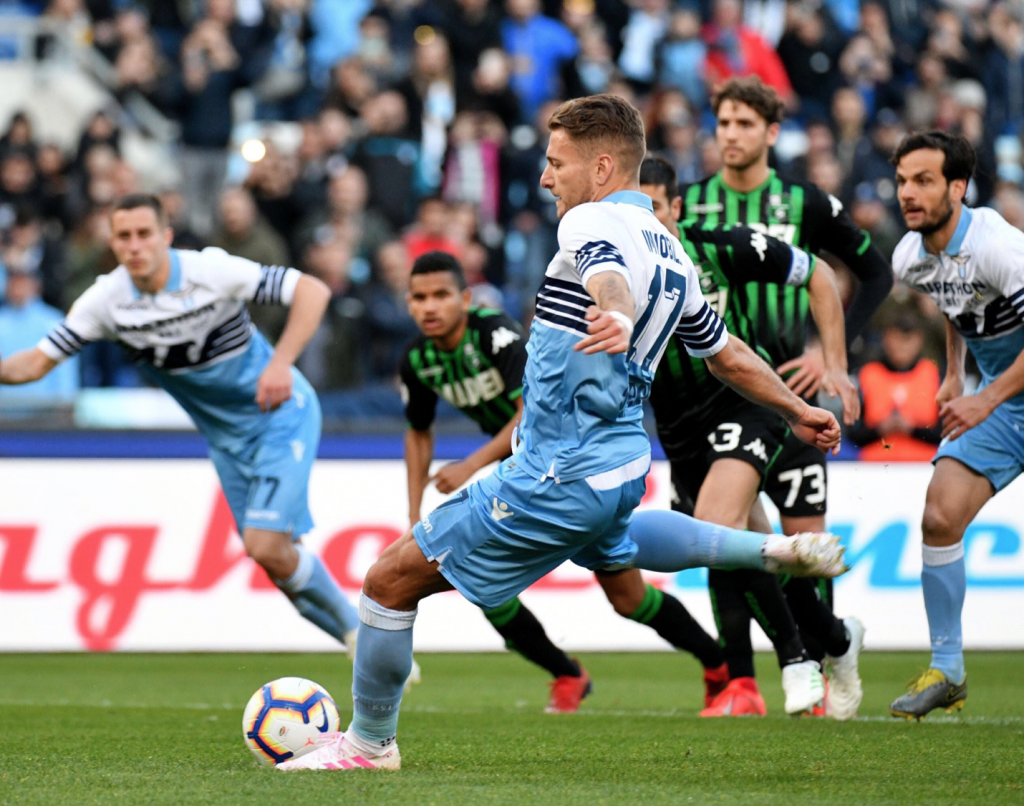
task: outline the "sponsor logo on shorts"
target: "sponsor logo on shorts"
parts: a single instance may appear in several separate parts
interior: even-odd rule
[[[280,520],[281,516],[279,512],[263,509],[246,509],[246,518],[277,521]]]
[[[752,453],[756,457],[767,464],[768,458],[765,446],[763,442],[760,438],[757,438],[744,446],[744,450]]]
[[[508,504],[504,502],[501,502],[495,497],[493,501],[491,517],[496,521],[500,521],[512,516],[514,512],[510,510]]]

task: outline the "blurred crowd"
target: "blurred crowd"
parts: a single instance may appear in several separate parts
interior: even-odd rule
[[[403,346],[415,332],[403,299],[413,258],[430,249],[450,250],[462,260],[478,301],[528,321],[534,291],[556,245],[554,200],[538,186],[546,144],[546,118],[560,99],[608,91],[630,98],[645,114],[650,148],[671,160],[685,184],[719,169],[708,98],[715,84],[733,75],[757,74],[784,97],[789,114],[772,161],[784,174],[812,181],[839,198],[887,255],[903,233],[888,156],[905,131],[927,127],[960,131],[976,146],[981,164],[968,201],[996,207],[1011,223],[1024,228],[1024,0],[497,0],[50,0],[6,5],[48,18],[75,41],[97,50],[114,66],[116,99],[138,95],[180,126],[176,181],[152,188],[122,153],[121,134],[131,121],[110,110],[92,116],[71,154],[38,138],[31,117],[16,114],[0,138],[1,334],[10,311],[33,304],[40,322],[56,318],[114,260],[105,245],[111,200],[132,190],[158,191],[170,212],[178,247],[215,245],[262,263],[295,266],[324,280],[335,294],[327,317],[301,364],[320,391],[359,390],[392,383]],[[854,367],[885,357],[883,334],[893,321],[921,332],[921,353],[941,363],[943,333],[934,308],[898,294],[852,357]],[[130,385],[138,381],[116,351],[97,347],[84,354],[78,374],[83,385]],[[286,120],[296,134],[285,143],[270,135],[239,150],[238,127],[254,120],[272,126]],[[276,311],[254,311],[256,322],[273,339],[284,320]],[[6,292],[14,275],[27,276],[28,292]],[[239,120],[238,90],[248,93],[248,120]]]

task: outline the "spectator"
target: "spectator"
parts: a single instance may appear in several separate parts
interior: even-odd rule
[[[11,117],[6,130],[0,137],[0,157],[12,150],[19,150],[34,153],[35,147],[33,126],[31,120],[25,111],[17,110]]]
[[[709,85],[716,85],[734,76],[758,75],[768,86],[773,87],[790,107],[794,106],[795,97],[785,69],[775,50],[755,31],[741,24],[741,6],[738,0],[714,0],[712,21],[704,26],[703,37],[708,49],[706,68]]]
[[[465,79],[478,67],[485,51],[493,49],[500,50],[502,45],[501,30],[501,14],[498,6],[486,0],[455,0],[441,25],[449,44],[456,74],[459,79]]]
[[[307,215],[309,206],[317,201],[305,198],[297,189],[298,165],[296,158],[283,155],[273,141],[264,141],[265,153],[262,159],[252,164],[244,185],[252,193],[262,217],[283,237],[292,239],[288,246],[297,253],[298,228]]]
[[[64,312],[43,302],[40,295],[42,278],[30,261],[21,259],[9,251],[4,254],[4,266],[6,273],[5,305],[0,306],[0,357],[33,347],[64,319]],[[43,378],[33,383],[22,386],[0,388],[0,403],[8,416],[11,412],[11,407],[21,405],[31,406],[72,402],[79,385],[79,360],[76,356],[62,364]]]
[[[33,275],[39,285],[38,293],[46,304],[59,309],[65,309],[64,289],[66,280],[64,247],[62,241],[47,232],[43,220],[35,208],[19,207],[16,212],[5,244],[0,252],[3,264]]]
[[[619,67],[626,78],[645,91],[650,89],[656,77],[656,49],[668,30],[670,12],[668,0],[634,0],[628,23],[622,32],[623,47],[618,60]]]
[[[368,207],[369,189],[365,173],[357,167],[347,165],[329,178],[326,209],[314,211],[302,226],[302,239],[305,244],[311,241],[327,242],[336,239],[348,245],[350,266],[349,273],[351,281],[361,284],[369,279],[372,260],[382,246],[394,238],[394,231],[386,218],[374,209]]]
[[[479,65],[473,72],[468,85],[462,86],[457,104],[458,110],[469,112],[486,112],[496,114],[507,132],[521,121],[521,110],[518,98],[509,84],[511,74],[508,57],[499,49],[488,49],[481,54]]]
[[[72,224],[72,215],[70,207],[70,185],[69,168],[64,154],[60,147],[52,143],[44,143],[38,150],[36,156],[36,170],[39,182],[40,202],[40,213],[46,219],[58,222],[62,230],[69,230]]]
[[[352,55],[358,47],[358,23],[372,8],[374,0],[317,0],[311,7],[309,21],[312,32],[312,38],[308,46],[311,75],[314,85],[325,87],[331,66]]]
[[[313,0],[269,0],[266,10],[269,18],[269,27],[274,31],[267,68],[255,86],[258,99],[257,120],[298,120],[315,113],[319,97],[312,87],[306,47],[312,35],[309,16]]]
[[[357,385],[363,380],[365,357],[365,306],[351,280],[352,253],[347,243],[330,230],[324,229],[306,247],[302,261],[304,270],[328,284],[332,297],[319,328],[305,348],[296,364],[317,391],[348,389]]]
[[[196,22],[182,45],[181,62],[183,90],[179,109],[182,123],[182,144],[181,167],[184,179],[183,191],[187,200],[191,226],[202,235],[212,230],[214,209],[224,178],[229,143],[233,124],[231,99],[235,89],[253,84],[265,71],[269,50],[260,39],[261,33],[239,23],[235,17],[232,0],[206,0],[206,15]]]
[[[917,321],[907,313],[896,318],[885,328],[882,341],[883,354],[880,360],[866,364],[859,375],[863,406],[862,421],[850,429],[851,440],[862,447],[860,458],[865,461],[897,462],[902,461],[931,461],[940,440],[941,428],[935,399],[939,389],[939,371],[935,363],[921,356],[925,337]]]
[[[682,91],[691,105],[698,110],[704,108],[707,102],[707,90],[705,68],[707,49],[701,35],[701,22],[698,8],[685,4],[672,13],[666,38],[658,48],[659,83]]]
[[[804,119],[824,116],[828,114],[832,96],[842,83],[837,67],[843,47],[843,39],[821,8],[805,2],[787,4],[786,9],[786,30],[778,45],[778,53],[800,102],[800,114]]]
[[[12,225],[17,209],[22,208],[38,208],[42,206],[42,195],[33,159],[33,152],[23,147],[9,149],[0,156],[0,230]]]
[[[540,0],[506,0],[507,19],[502,22],[501,29],[504,48],[512,60],[512,86],[519,98],[526,118],[531,119],[545,102],[557,96],[559,92],[558,81],[562,63],[575,57],[578,51],[578,45],[571,32],[561,22],[540,14]]]
[[[423,199],[419,206],[416,222],[404,235],[402,241],[407,252],[410,266],[419,256],[432,251],[440,251],[461,257],[459,245],[451,236],[449,229],[450,208],[446,201],[438,197]]]
[[[501,201],[501,187],[500,158],[505,139],[505,130],[500,120],[494,115],[485,113],[461,112],[451,127],[448,155],[445,163],[442,193],[444,199],[451,203],[468,202],[474,205],[481,225],[495,225],[498,219]]]
[[[96,278],[111,271],[117,265],[113,254],[108,245],[110,234],[108,211],[105,207],[90,207],[81,217],[78,223],[66,240],[67,257],[66,286],[66,298],[71,300],[76,299],[95,282]]]
[[[377,279],[368,290],[366,301],[366,311],[368,367],[369,375],[378,380],[391,380],[396,378],[404,347],[411,339],[418,335],[418,329],[408,312],[406,299],[409,273],[414,259],[401,242],[392,242],[382,247],[377,257]]]
[[[408,112],[403,95],[389,90],[364,103],[362,119],[368,134],[356,147],[351,161],[365,172],[370,188],[370,205],[380,211],[397,231],[404,226],[415,207],[415,200],[422,190],[420,167],[421,152],[418,139],[411,137],[408,128]]]

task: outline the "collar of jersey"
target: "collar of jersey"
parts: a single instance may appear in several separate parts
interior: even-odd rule
[[[727,193],[733,194],[740,197],[746,197],[752,194],[764,191],[775,177],[775,170],[770,168],[767,178],[759,185],[747,191],[740,191],[736,190],[727,184],[722,177],[721,171],[718,176],[722,185],[725,189]]]
[[[620,203],[630,204],[641,207],[653,212],[653,203],[650,197],[638,191],[622,190],[611,194],[600,200],[601,202]]]
[[[177,250],[169,249],[170,269],[168,280],[162,291],[173,292],[180,290],[181,284],[181,269],[180,258]],[[136,299],[141,298],[143,295],[133,283],[132,288],[133,294]]]
[[[965,206],[961,206],[960,218],[952,236],[944,251],[949,256],[956,256],[960,253],[964,239],[973,217],[973,213],[971,209]],[[919,259],[926,258],[928,254],[924,246],[924,242],[922,237],[919,249]]]

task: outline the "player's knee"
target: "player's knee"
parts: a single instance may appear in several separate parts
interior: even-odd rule
[[[363,589],[364,594],[378,604],[389,609],[402,609],[406,603],[403,599],[401,589],[401,575],[394,560],[389,557],[381,557],[371,567],[364,578]]]
[[[925,507],[922,519],[922,531],[925,544],[944,544],[957,537],[958,523],[946,507],[936,501],[928,501]]]
[[[245,548],[248,556],[264,569],[274,579],[281,580],[287,578],[294,570],[294,547],[289,539],[281,539],[264,535],[247,535],[245,539]]]

